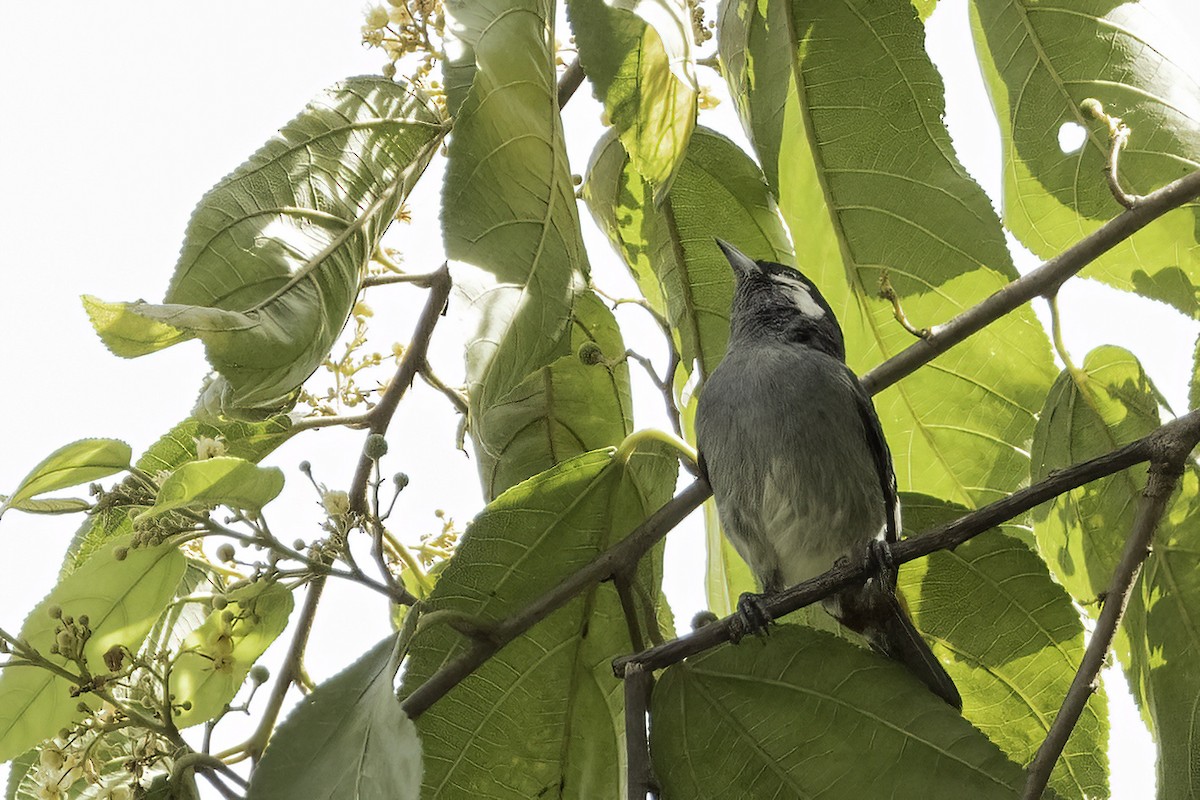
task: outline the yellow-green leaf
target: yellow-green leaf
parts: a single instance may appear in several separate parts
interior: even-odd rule
[[[131,450],[128,444],[115,439],[83,439],[61,447],[38,464],[21,482],[13,493],[0,507],[0,514],[8,508],[22,509],[26,501],[48,492],[89,482],[130,468]]]
[[[180,729],[214,718],[237,693],[252,666],[272,642],[285,630],[293,605],[292,591],[275,582],[260,581],[227,593],[228,605],[222,609],[214,609],[202,625],[185,638],[171,673],[171,690],[179,703],[190,702],[191,708],[182,711],[174,720]]]
[[[118,643],[135,652],[164,608],[171,602],[187,563],[176,546],[167,544],[146,548],[129,548],[128,539],[121,539],[99,550],[87,562],[62,580],[27,617],[19,635],[44,657],[69,669],[73,666],[50,652],[61,621],[50,616],[49,609],[56,605],[66,617],[87,616],[92,633],[83,650],[92,674],[107,674],[102,655]],[[96,709],[100,701],[88,693],[72,697],[73,684],[49,671],[31,666],[0,671],[0,763],[12,758],[85,716],[75,708],[82,700]]]

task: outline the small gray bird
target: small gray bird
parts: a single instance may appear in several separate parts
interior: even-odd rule
[[[736,276],[728,351],[702,388],[695,423],[701,471],[712,488],[722,528],[768,594],[819,575],[844,558],[863,558],[876,541],[896,542],[900,527],[900,510],[891,455],[871,399],[846,364],[843,334],[832,309],[817,288],[801,272],[780,264],[751,259],[729,244],[717,239]],[[956,687],[907,616],[895,594],[895,571],[889,578],[873,578],[864,585],[847,588],[823,601],[825,609],[845,626],[862,634],[877,651],[903,664],[947,703],[961,710],[962,701]],[[757,598],[748,594],[738,606],[754,625]]]

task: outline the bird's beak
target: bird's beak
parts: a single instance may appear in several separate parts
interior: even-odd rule
[[[743,278],[753,272],[760,271],[757,263],[732,245],[717,237],[716,242],[724,254],[739,279]]]

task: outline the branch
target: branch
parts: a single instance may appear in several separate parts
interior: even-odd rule
[[[935,326],[928,335],[862,376],[861,382],[868,393],[875,394],[890,386],[958,343],[1037,296],[1054,294],[1062,283],[1109,250],[1164,214],[1200,196],[1200,171],[1196,171],[1142,198],[1136,206],[1114,218],[1074,245],[943,325]]]
[[[584,77],[584,73],[578,55],[566,68],[559,79],[557,87],[557,95],[558,105],[561,110],[567,103],[581,84]]]
[[[1075,677],[1047,735],[1028,768],[1029,775],[1023,794],[1023,800],[1038,800],[1046,787],[1051,773],[1088,700],[1098,688],[1099,675],[1126,609],[1130,595],[1150,550],[1152,539],[1184,467],[1185,460],[1197,442],[1197,432],[1191,428],[1172,440],[1163,442],[1153,457],[1147,483],[1140,499],[1130,534],[1105,596],[1104,604]]]
[[[377,404],[367,415],[369,433],[384,435],[400,401],[425,361],[427,349],[435,326],[447,302],[451,286],[448,265],[444,264],[440,269],[430,274],[429,281],[430,294],[419,318],[411,341],[400,361],[396,372]],[[368,513],[367,496],[367,486],[373,461],[364,452],[360,457],[349,493],[352,512],[364,516]]]
[[[1143,438],[1099,457],[1055,472],[1040,482],[916,537],[905,539],[892,546],[891,551],[897,565],[926,556],[935,551],[954,547],[1065,492],[1147,460],[1158,459],[1163,451],[1175,452],[1183,443],[1192,442],[1185,453],[1200,439],[1200,411],[1196,411],[1164,425]],[[743,619],[736,613],[698,629],[689,634],[639,653],[614,660],[613,666],[616,677],[624,677],[635,665],[646,670],[661,669],[727,641],[736,641],[745,633]],[[865,563],[838,565],[819,576],[763,598],[763,606],[773,620],[820,600],[845,587],[862,582],[874,571]]]
[[[476,639],[470,647],[441,668],[402,701],[402,708],[410,718],[416,718],[506,644],[564,605],[583,590],[635,564],[647,551],[707,498],[712,492],[704,481],[698,479],[669,501],[622,540],[507,619],[497,622],[486,639]]]
[[[653,673],[635,667],[630,671],[624,684],[626,749],[627,759],[627,796],[629,800],[645,800],[654,788],[647,732],[647,717],[650,695],[653,688]]]

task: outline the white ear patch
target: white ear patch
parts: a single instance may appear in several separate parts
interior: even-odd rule
[[[802,281],[780,274],[773,274],[769,278],[779,286],[784,295],[788,297],[803,315],[816,319],[825,317],[825,311],[813,298],[808,288]]]

